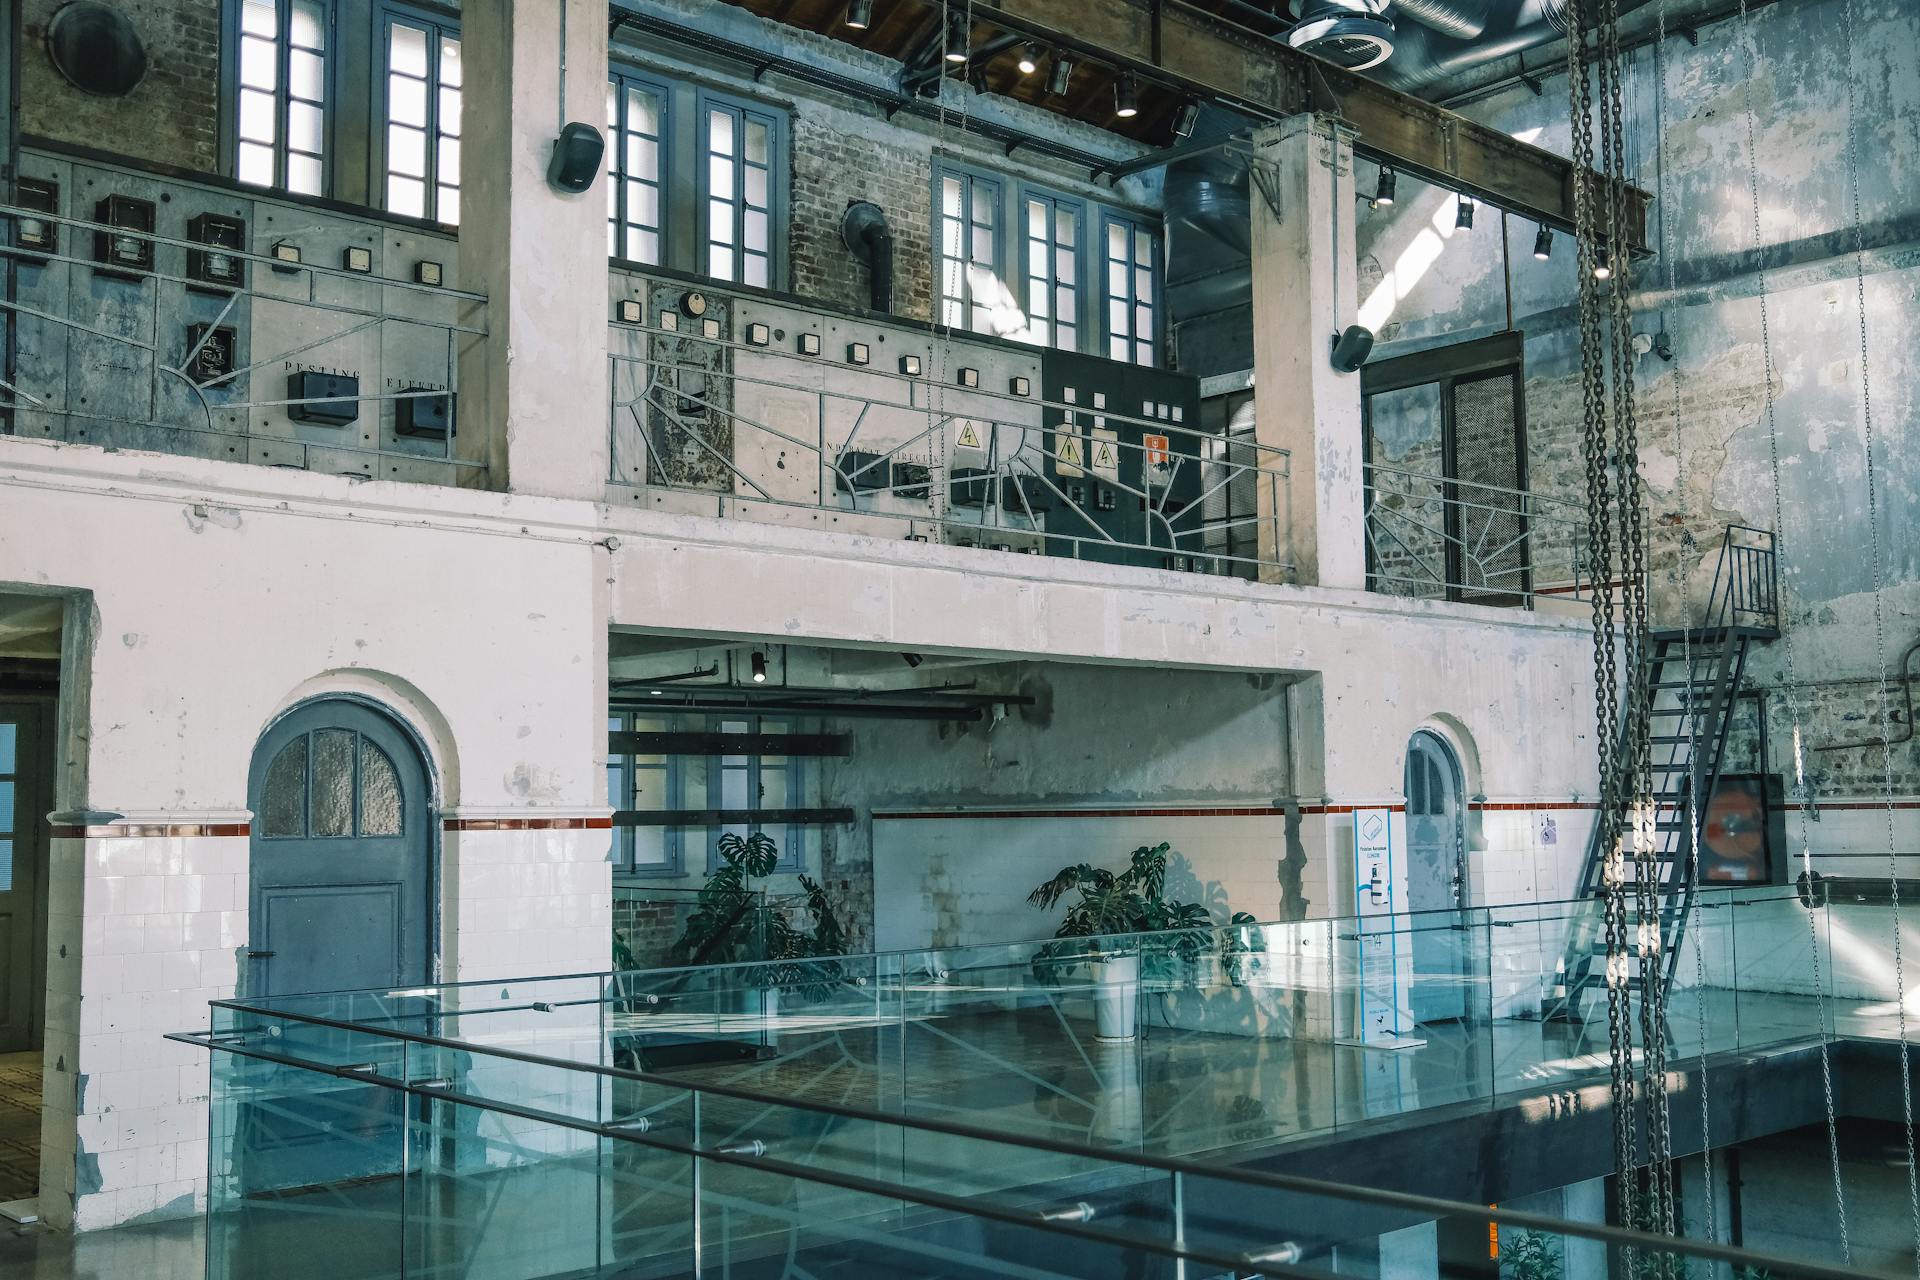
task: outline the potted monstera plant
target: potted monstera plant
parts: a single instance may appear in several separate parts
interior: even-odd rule
[[[804,874],[798,875],[812,927],[801,927],[785,910],[767,910],[753,882],[774,874],[780,852],[774,839],[761,831],[744,836],[730,832],[720,835],[715,849],[724,864],[711,873],[672,953],[679,964],[698,965],[752,962],[744,971],[747,989],[763,994],[760,1002],[769,1008],[781,990],[803,993],[839,980],[839,967],[828,959],[846,954],[847,936],[834,905],[821,884]]]
[[[1108,1041],[1132,1040],[1137,1034],[1138,998],[1142,977],[1165,980],[1185,961],[1188,965],[1213,948],[1212,915],[1203,904],[1168,900],[1165,896],[1166,867],[1172,851],[1169,842],[1135,848],[1125,869],[1118,873],[1083,863],[1067,867],[1029,893],[1028,902],[1048,911],[1074,894],[1055,936],[1060,939],[1154,934],[1150,938],[1126,938],[1105,949],[1090,953],[1082,946],[1048,946],[1036,958],[1036,968],[1043,978],[1057,982],[1082,965],[1089,966],[1099,989],[1095,999],[1096,1037]],[[1237,982],[1241,955],[1249,949],[1236,929],[1223,943],[1230,979]],[[1235,912],[1230,923],[1237,926],[1255,922],[1251,915]]]

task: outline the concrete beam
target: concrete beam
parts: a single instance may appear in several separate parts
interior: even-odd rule
[[[1564,232],[1573,232],[1573,162],[1542,148],[1530,145],[1433,104],[1306,55],[1213,16],[1174,3],[1145,0],[975,0],[975,17],[1202,97],[1215,99],[1272,120],[1312,111],[1339,115],[1357,132],[1356,153]],[[1626,186],[1627,239],[1634,252],[1646,252],[1650,193]]]

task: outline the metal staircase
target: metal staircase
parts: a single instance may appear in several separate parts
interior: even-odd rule
[[[1650,629],[1641,655],[1648,687],[1648,737],[1651,761],[1653,859],[1666,975],[1670,980],[1677,963],[1696,884],[1689,867],[1709,810],[1705,801],[1716,789],[1750,647],[1778,636],[1778,595],[1773,533],[1737,524],[1726,529],[1710,597],[1699,627]],[[1578,896],[1593,906],[1575,916],[1559,972],[1559,984],[1547,994],[1543,1017],[1583,1021],[1596,1001],[1604,1006],[1606,970],[1604,916],[1606,851],[1602,845],[1603,823],[1597,820],[1588,841]],[[1629,751],[1630,727],[1623,719],[1616,736],[1616,755]],[[1625,978],[1631,988],[1644,985],[1634,955]],[[1702,797],[1702,803],[1689,807],[1689,793]]]

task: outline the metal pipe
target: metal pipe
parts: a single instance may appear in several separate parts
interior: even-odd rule
[[[1902,689],[1905,706],[1905,727],[1900,737],[1883,736],[1874,738],[1815,745],[1811,749],[1816,752],[1828,752],[1848,749],[1898,746],[1913,740],[1915,733],[1913,699],[1912,695],[1913,677],[1910,667],[1915,653],[1920,651],[1920,638],[1916,638],[1904,652],[1898,667],[1898,682]]]

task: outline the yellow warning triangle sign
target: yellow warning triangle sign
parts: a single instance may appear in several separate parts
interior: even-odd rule
[[[972,423],[962,425],[956,446],[963,448],[980,449],[982,446],[976,425]]]
[[[1057,461],[1062,464],[1078,466],[1082,464],[1082,457],[1079,439],[1073,436],[1062,436],[1059,440],[1057,452]]]
[[[1117,458],[1112,445],[1102,442],[1095,448],[1093,466],[1097,468],[1112,468],[1117,467]]]

